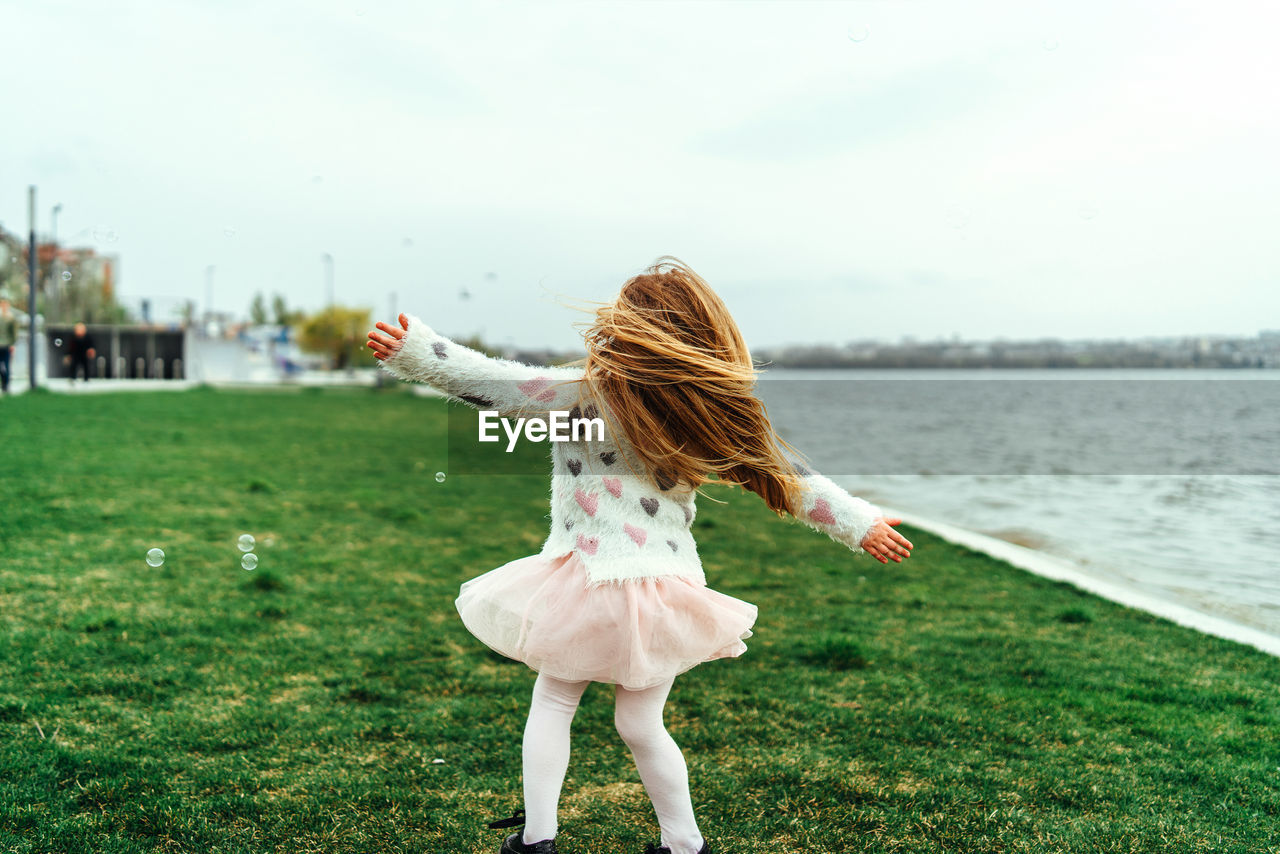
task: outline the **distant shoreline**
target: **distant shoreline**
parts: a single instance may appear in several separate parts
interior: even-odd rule
[[[768,356],[767,350],[756,356],[757,360],[765,362],[771,367],[790,369],[838,370],[875,369],[1016,370],[1040,369],[1055,370],[1123,370],[1128,369],[1149,370],[1229,370],[1245,372],[1276,370],[1280,369],[1280,353],[1268,360],[1263,359],[1249,363],[1212,359],[1198,361],[1101,359],[1084,357],[1047,359],[1029,356],[1025,358],[1006,358],[995,361],[964,359],[932,358],[926,355],[894,355],[865,359],[830,359]]]
[[[755,356],[784,368],[945,368],[976,369],[1039,368],[1057,369],[1086,368],[1157,368],[1280,369],[1280,330],[1265,330],[1253,337],[1188,336],[1133,340],[1063,340],[1048,338],[1033,340],[954,340],[917,341],[906,338],[895,344],[868,340],[852,341],[842,345],[804,344],[759,348]]]
[[[878,369],[910,370],[925,369],[964,370],[1152,370],[1229,370],[1245,372],[1280,370],[1280,363],[1273,365],[1258,365],[1206,364],[1197,365],[1185,364],[1089,364],[1081,363],[1059,364],[1013,363],[983,364],[948,362],[930,363],[926,362],[912,363],[878,362],[822,363],[809,364],[796,361],[782,362],[770,359],[769,366],[786,369],[809,370],[845,370]]]

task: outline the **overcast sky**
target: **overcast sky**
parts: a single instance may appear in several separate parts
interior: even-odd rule
[[[245,313],[255,291],[282,292],[291,304],[314,310],[326,301],[322,254],[333,254],[338,302],[412,311],[447,335],[479,332],[497,344],[573,346],[573,300],[611,300],[624,280],[664,253],[680,256],[719,290],[754,347],[806,341],[1241,334],[1280,327],[1280,66],[1275,5],[1262,2],[755,2],[539,3],[123,2],[98,2],[3,2],[6,119],[0,133],[0,224],[25,234],[27,185],[37,184],[41,234],[59,202],[59,238],[120,255],[123,299],[151,298],[164,320],[185,297],[205,304],[205,268],[215,266],[213,308]]]

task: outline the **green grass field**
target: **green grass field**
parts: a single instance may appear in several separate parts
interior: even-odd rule
[[[452,602],[461,581],[539,549],[546,533],[548,476],[432,476],[448,467],[445,403],[394,390],[214,391],[79,396],[32,394],[0,401],[0,850],[19,852],[496,852],[504,832],[483,827],[520,806],[520,740],[534,673],[487,650],[460,625]],[[903,526],[916,548],[908,563],[883,565],[770,513],[753,495],[719,488],[701,502],[695,527],[711,586],[759,605],[760,619],[743,658],[704,664],[676,680],[666,722],[687,756],[699,824],[717,852],[1280,852],[1280,660],[1111,603]],[[613,729],[611,688],[591,686],[574,725],[573,755],[561,805],[561,852],[639,852],[658,828],[630,757]],[[241,570],[235,539],[246,531],[258,538],[259,569]],[[152,546],[167,552],[160,569],[143,561]]]

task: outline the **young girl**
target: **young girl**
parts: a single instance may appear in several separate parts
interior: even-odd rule
[[[691,531],[695,491],[713,476],[755,492],[779,515],[789,514],[860,553],[864,550],[883,563],[909,557],[912,546],[875,507],[802,466],[792,448],[775,434],[754,391],[755,369],[741,334],[724,305],[703,279],[678,260],[665,258],[625,283],[615,302],[598,310],[586,338],[587,357],[581,367],[540,368],[488,357],[440,336],[414,316],[399,315],[399,327],[379,322],[368,343],[386,370],[403,379],[425,382],[482,410],[495,410],[503,417],[540,417],[567,411],[571,420],[601,418],[608,427],[603,439],[552,442],[551,531],[540,554],[519,559],[463,583],[456,605],[465,626],[486,645],[538,671],[523,740],[524,831],[504,840],[501,854],[554,854],[558,802],[570,752],[570,725],[584,690],[591,681],[615,684],[617,730],[630,750],[661,827],[660,847],[646,850],[674,854],[710,854],[694,817],[683,755],[663,725],[663,709],[675,677],[703,661],[742,655],[757,615],[756,606],[707,588]],[[493,827],[519,826],[518,815]]]

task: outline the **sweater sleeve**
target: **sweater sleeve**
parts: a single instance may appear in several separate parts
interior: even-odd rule
[[[805,489],[802,498],[803,507],[798,518],[808,526],[851,548],[855,554],[864,553],[859,543],[884,515],[880,508],[864,499],[854,496],[824,476],[808,468],[788,455]]]
[[[407,315],[408,329],[399,349],[382,363],[382,368],[400,379],[429,384],[455,399],[482,410],[494,410],[504,417],[544,417],[551,411],[567,411],[579,402],[582,371],[574,368],[540,367],[487,356],[440,335],[415,316]]]

